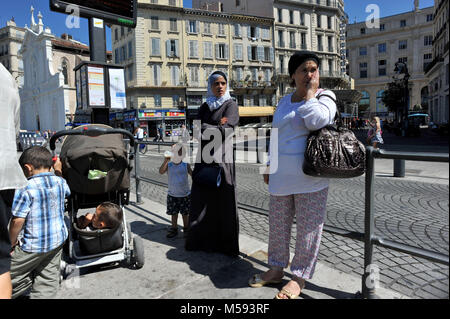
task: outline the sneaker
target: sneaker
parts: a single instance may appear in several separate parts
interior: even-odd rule
[[[168,230],[166,237],[168,238],[172,238],[176,236],[177,236],[178,232],[178,229],[173,227],[170,227]]]

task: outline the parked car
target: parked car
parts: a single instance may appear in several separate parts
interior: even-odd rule
[[[32,146],[44,146],[44,148],[47,144],[47,140],[44,137],[37,133],[32,131],[20,131],[16,141],[17,145],[17,149],[18,151],[22,151]]]

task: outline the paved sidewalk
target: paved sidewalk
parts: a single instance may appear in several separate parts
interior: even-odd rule
[[[219,254],[210,254],[202,252],[188,252],[184,250],[184,241],[181,231],[176,238],[166,239],[166,229],[170,222],[164,206],[144,197],[144,203],[140,205],[131,204],[126,207],[126,216],[133,234],[143,239],[145,250],[145,266],[140,270],[129,269],[120,265],[104,269],[84,269],[62,282],[57,298],[66,299],[118,298],[135,299],[272,299],[280,288],[288,281],[291,274],[287,271],[284,283],[258,289],[248,287],[247,282],[252,275],[267,270],[267,244],[263,242],[244,235],[240,235],[240,245],[241,255],[237,258],[232,258]],[[355,294],[361,290],[361,278],[331,268],[319,262],[313,279],[308,281],[301,297],[307,299],[348,299],[355,298]],[[407,299],[407,297],[388,289],[377,288],[377,296],[386,299]],[[135,198],[134,193],[130,198]]]

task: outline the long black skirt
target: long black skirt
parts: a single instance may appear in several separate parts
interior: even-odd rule
[[[187,236],[185,246],[186,250],[199,250],[209,252],[217,252],[236,257],[239,253],[239,226],[235,191],[235,187],[223,182],[219,188],[214,188],[206,187],[197,183],[193,182],[191,192],[191,200],[190,227]]]

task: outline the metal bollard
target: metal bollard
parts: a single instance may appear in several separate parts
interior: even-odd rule
[[[405,160],[399,159],[394,159],[394,177],[405,177]]]
[[[141,205],[139,204],[143,204],[142,197],[140,189],[140,178],[139,174],[140,170],[140,158],[138,150],[140,144],[136,141],[135,146],[134,144],[134,149],[135,155],[134,153],[135,159],[135,169],[136,189],[136,204]]]

